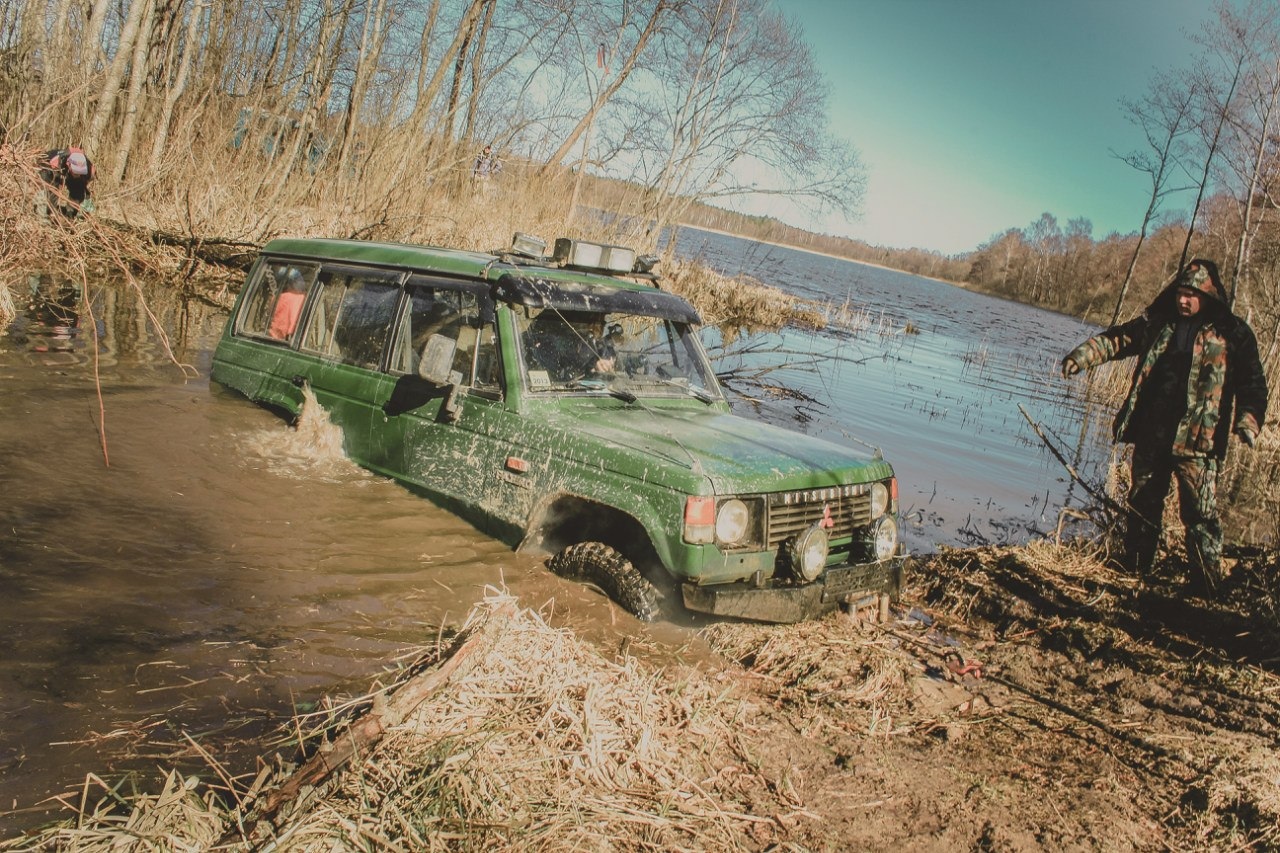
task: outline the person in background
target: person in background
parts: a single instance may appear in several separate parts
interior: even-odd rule
[[[282,275],[284,288],[277,298],[268,330],[270,337],[282,340],[288,339],[296,328],[306,293],[305,283],[299,270],[290,266]]]
[[[1172,480],[1176,481],[1193,591],[1215,596],[1222,578],[1222,531],[1216,504],[1216,478],[1232,432],[1251,449],[1265,420],[1269,394],[1254,334],[1246,322],[1232,313],[1215,262],[1195,258],[1173,278],[1140,316],[1089,338],[1061,361],[1064,378],[1111,360],[1137,356],[1131,385],[1114,421],[1115,440],[1133,445],[1132,473],[1122,565],[1143,580],[1152,568],[1162,529],[1163,506]]]
[[[472,174],[473,178],[480,181],[486,181],[500,173],[502,169],[502,164],[498,157],[492,153],[492,145],[485,145],[482,151],[474,161]]]
[[[49,211],[56,212],[69,219],[75,219],[82,210],[93,211],[90,186],[95,174],[93,164],[81,148],[70,147],[65,149],[52,149],[45,154],[41,164],[41,176],[49,187],[47,194]]]

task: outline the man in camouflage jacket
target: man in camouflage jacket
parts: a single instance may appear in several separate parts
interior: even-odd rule
[[[1193,585],[1213,595],[1221,578],[1222,533],[1215,498],[1216,477],[1232,431],[1251,448],[1265,420],[1268,392],[1253,330],[1231,311],[1214,262],[1196,258],[1183,269],[1140,316],[1088,339],[1062,360],[1064,377],[1111,360],[1138,356],[1130,388],[1113,422],[1116,441],[1134,444],[1124,563],[1141,577],[1151,569],[1160,539],[1163,509],[1171,478],[1176,482]]]

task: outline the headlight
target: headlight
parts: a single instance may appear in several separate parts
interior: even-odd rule
[[[873,545],[875,560],[884,560],[894,555],[898,542],[898,526],[893,516],[886,515],[875,525]]]
[[[824,570],[829,554],[829,540],[826,530],[815,523],[792,540],[785,543],[784,547],[791,572],[798,578],[807,582],[815,581]]]
[[[878,518],[886,512],[889,506],[890,495],[888,487],[882,482],[875,482],[871,488],[871,515],[872,519]]]
[[[720,506],[716,515],[715,530],[715,535],[718,542],[728,545],[735,545],[743,539],[749,528],[750,516],[747,506],[742,500],[732,499],[723,502]]]

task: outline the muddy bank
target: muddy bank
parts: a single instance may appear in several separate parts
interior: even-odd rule
[[[286,848],[363,849],[371,844],[427,849],[646,849],[677,846],[725,849],[1132,849],[1275,848],[1280,820],[1280,630],[1276,627],[1280,577],[1275,554],[1242,558],[1222,604],[1186,597],[1174,573],[1143,590],[1076,550],[1038,542],[1023,548],[949,550],[921,562],[903,604],[884,625],[841,616],[790,627],[721,623],[700,632],[722,662],[660,668],[631,655],[628,648],[593,645],[519,607],[491,645],[319,788],[319,796],[252,835],[254,808],[286,781],[299,756],[286,739],[266,745],[259,768],[212,768],[198,778],[155,779],[151,796],[124,806],[89,786],[102,811],[55,831],[10,842],[45,849],[93,849],[127,837],[208,849],[220,840],[231,849],[251,849],[274,837]],[[339,717],[395,707],[395,694],[358,701]],[[495,599],[476,608],[479,624],[503,601]],[[447,659],[453,638],[438,650]]]

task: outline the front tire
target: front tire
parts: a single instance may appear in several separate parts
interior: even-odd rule
[[[598,586],[615,602],[642,621],[651,622],[659,615],[658,590],[623,555],[613,548],[600,542],[582,542],[566,548],[548,560],[548,567],[557,574],[566,578],[590,581]]]

